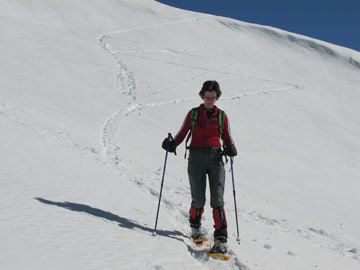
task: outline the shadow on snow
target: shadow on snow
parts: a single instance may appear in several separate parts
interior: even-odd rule
[[[130,229],[139,229],[146,232],[153,233],[154,229],[141,225],[136,222],[131,220],[100,209],[89,206],[88,205],[69,202],[56,202],[48,200],[41,198],[34,198],[42,203],[56,206],[64,208],[73,211],[86,213],[91,215],[97,217],[113,222],[117,222],[120,227]],[[187,238],[187,236],[182,233],[178,231],[157,230],[157,235],[163,236],[175,239],[184,242],[183,238]]]
[[[56,202],[48,200],[41,198],[34,198],[44,204],[56,206],[60,207],[76,212],[80,212],[89,214],[93,216],[101,218],[109,221],[118,223],[119,227],[130,229],[138,229],[145,232],[153,233],[153,229],[139,224],[136,222],[131,220],[100,209],[89,206],[88,205],[69,202]],[[206,251],[195,249],[192,244],[188,244],[186,240],[187,236],[181,232],[176,230],[175,231],[157,230],[157,234],[161,236],[168,237],[182,242],[186,245],[189,252],[194,258],[202,262],[208,260],[208,256],[206,255]],[[246,266],[242,264],[235,257],[235,266],[242,270],[250,270]]]

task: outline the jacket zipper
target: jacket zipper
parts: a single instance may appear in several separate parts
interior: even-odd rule
[[[207,148],[208,146],[208,129],[209,123],[212,117],[216,116],[216,112],[215,114],[213,114],[209,117],[211,118],[207,118],[207,114],[206,116],[207,120],[206,133],[205,140],[206,144],[205,144]],[[206,112],[205,113],[206,115]]]

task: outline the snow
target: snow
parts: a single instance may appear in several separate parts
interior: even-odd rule
[[[0,0],[1,25],[0,104],[0,269],[294,269],[360,269],[360,215],[358,209],[360,194],[360,119],[360,53],[352,50],[277,29],[214,16],[175,9],[150,0],[68,1],[52,1]],[[165,155],[160,143],[168,132],[177,133],[188,110],[202,103],[198,94],[203,81],[216,78],[224,93],[217,105],[229,115],[232,132],[239,154],[234,161],[234,170],[241,244],[236,243],[236,230],[230,168],[227,163],[226,209],[229,226],[229,245],[232,257],[229,262],[220,262],[209,258],[192,244],[189,238],[188,215],[190,196],[183,145],[179,146],[177,155],[168,158],[156,237],[153,233]],[[208,234],[212,234],[211,207],[206,205],[203,224]]]

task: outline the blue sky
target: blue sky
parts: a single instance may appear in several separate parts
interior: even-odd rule
[[[271,26],[318,39],[356,50],[360,52],[360,0],[155,0],[157,1],[172,6],[184,9],[211,14],[232,18],[247,22]]]

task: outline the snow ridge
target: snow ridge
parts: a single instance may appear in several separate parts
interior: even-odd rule
[[[253,24],[241,24],[238,22],[228,19],[218,19],[218,22],[226,27],[236,31],[245,31],[256,32],[257,34],[269,36],[272,38],[277,39],[282,43],[287,42],[305,48],[305,49],[314,51],[323,56],[328,57],[335,58],[357,69],[360,69],[360,61],[356,60],[353,56],[349,56],[345,53],[341,53],[327,45],[327,43],[321,41],[317,41],[300,35],[294,34],[270,27],[265,26],[261,26]],[[349,48],[348,51],[352,51]]]

